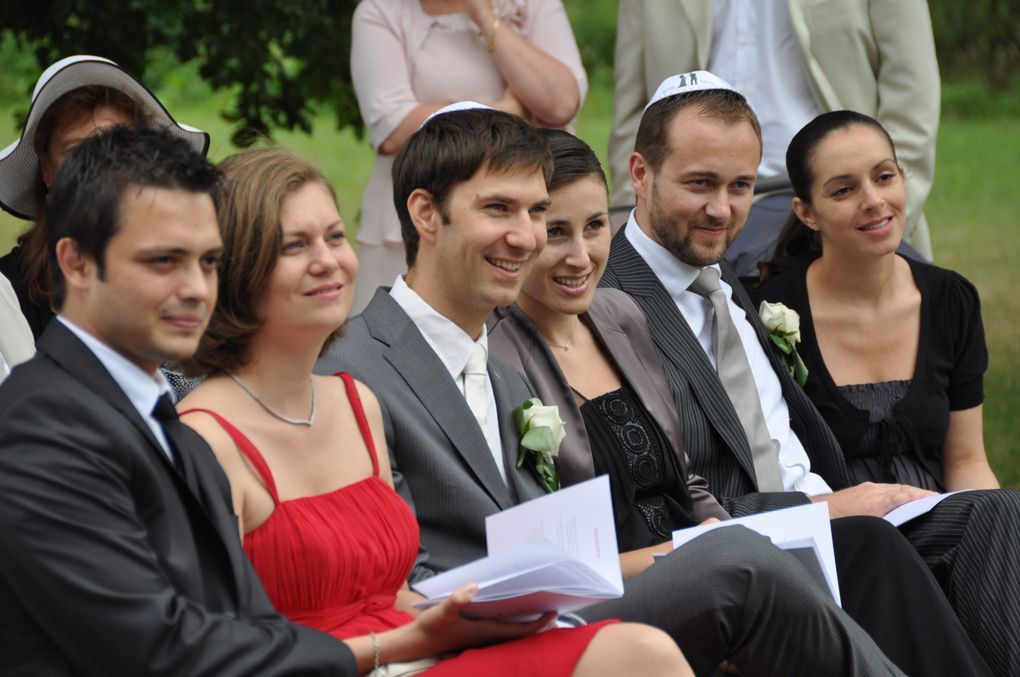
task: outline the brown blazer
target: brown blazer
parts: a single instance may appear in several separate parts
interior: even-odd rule
[[[598,289],[591,307],[581,318],[593,332],[614,365],[669,441],[682,473],[686,473],[696,520],[701,521],[710,517],[729,520],[729,515],[711,494],[705,479],[690,473],[677,411],[643,312],[627,294],[613,289]],[[568,433],[561,446],[556,463],[563,485],[572,485],[595,476],[590,445],[583,420],[568,383],[546,342],[527,316],[516,305],[497,309],[488,321],[490,354],[509,364],[525,375],[544,404],[558,406]]]

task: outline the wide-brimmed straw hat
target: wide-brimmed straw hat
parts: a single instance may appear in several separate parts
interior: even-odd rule
[[[178,123],[151,92],[128,72],[109,59],[88,55],[77,55],[62,59],[48,67],[41,75],[34,89],[31,106],[21,137],[0,152],[0,207],[16,216],[26,219],[35,219],[36,204],[34,195],[39,169],[39,160],[34,149],[34,137],[38,124],[50,106],[66,93],[85,86],[103,86],[123,92],[140,103],[150,116],[152,124],[164,126],[174,134],[184,139],[197,151],[205,155],[209,145],[209,135],[202,130]]]

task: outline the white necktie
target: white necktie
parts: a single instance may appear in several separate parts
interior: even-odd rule
[[[464,392],[467,403],[487,440],[489,437],[487,420],[488,400],[487,383],[488,379],[486,350],[480,343],[474,343],[470,357],[463,371],[464,383]]]
[[[718,271],[713,268],[703,268],[690,290],[709,299],[714,309],[714,345],[717,369],[722,384],[734,406],[749,442],[759,491],[766,492],[783,491],[783,485],[779,471],[776,450],[765,421],[751,367],[735,324],[729,311],[727,294],[721,288]]]

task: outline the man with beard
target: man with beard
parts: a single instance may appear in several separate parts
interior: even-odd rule
[[[826,422],[781,363],[764,326],[731,269],[719,262],[747,219],[762,149],[759,122],[744,97],[711,73],[699,70],[665,79],[644,111],[630,162],[630,174],[638,202],[626,226],[614,239],[602,285],[627,291],[644,311],[680,415],[691,471],[707,480],[712,493],[732,515],[743,515],[814,501],[827,500],[832,517],[883,515],[901,504],[931,493],[906,485],[866,483],[850,487],[841,449]],[[1003,562],[1015,562],[1016,497],[1010,492],[968,492],[945,500],[929,512],[900,528],[931,569],[976,646],[994,664],[1016,666],[1016,643],[1007,639],[1017,614],[1014,578]],[[833,522],[842,590],[856,591],[839,550],[853,539],[841,534]],[[1013,675],[1012,667],[998,672]]]

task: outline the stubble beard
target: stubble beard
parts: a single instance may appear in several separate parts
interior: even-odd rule
[[[708,219],[712,225],[724,224],[726,228],[724,246],[718,251],[695,245],[692,235],[696,220],[689,221],[685,230],[681,221],[670,216],[664,210],[659,199],[657,185],[653,182],[650,198],[649,216],[651,230],[660,244],[679,260],[688,265],[700,268],[718,263],[723,257],[736,235],[736,230],[731,223]]]

